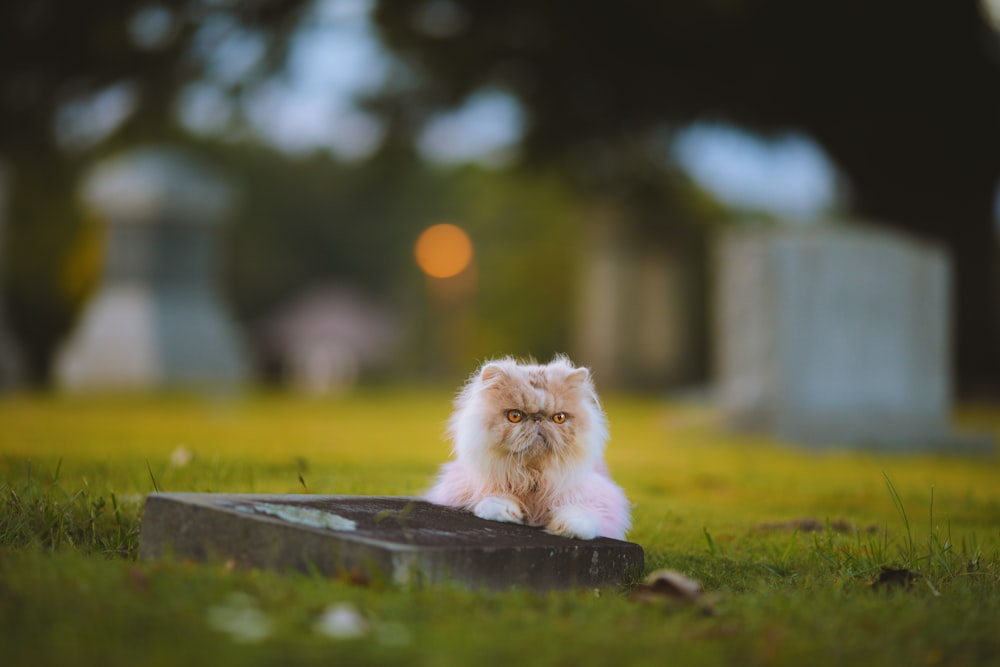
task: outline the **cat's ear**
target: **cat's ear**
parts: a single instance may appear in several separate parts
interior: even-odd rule
[[[485,383],[487,383],[497,379],[500,379],[506,376],[505,372],[498,364],[490,363],[484,366],[480,372],[480,380]]]
[[[584,367],[580,367],[572,371],[567,377],[568,383],[573,386],[584,386],[590,382],[590,372],[588,368]]]

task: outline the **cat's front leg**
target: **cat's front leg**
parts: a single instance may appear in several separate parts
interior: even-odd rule
[[[599,536],[600,526],[598,518],[585,508],[573,505],[566,505],[554,509],[549,521],[545,527],[546,532],[557,535],[589,540]]]
[[[509,496],[491,495],[484,498],[477,503],[473,509],[473,513],[478,517],[489,520],[514,523],[523,523],[524,517],[524,512],[517,500]]]

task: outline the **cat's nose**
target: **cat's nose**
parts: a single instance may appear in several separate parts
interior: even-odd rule
[[[536,423],[542,421],[542,415],[537,413],[531,416],[531,417]]]

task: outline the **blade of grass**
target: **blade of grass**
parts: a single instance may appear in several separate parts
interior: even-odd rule
[[[713,556],[719,556],[718,551],[715,543],[711,535],[707,529],[707,527],[703,527],[703,531],[707,542],[707,549],[709,553]]]
[[[909,521],[900,495],[888,474],[883,471],[883,476],[885,480],[893,503],[903,522],[906,535],[905,545],[900,547],[904,560],[904,565],[909,568],[915,567],[915,546]]]
[[[148,459],[146,459],[146,463],[147,469],[155,492],[160,492],[160,489],[158,485],[152,470]]]

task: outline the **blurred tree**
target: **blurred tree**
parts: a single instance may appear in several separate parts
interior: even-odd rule
[[[452,107],[481,88],[497,88],[515,94],[528,112],[525,146],[529,158],[564,160],[599,185],[611,187],[628,174],[612,167],[623,146],[698,119],[719,118],[765,132],[791,128],[803,130],[819,141],[850,180],[855,213],[943,243],[953,257],[955,274],[956,372],[964,392],[1000,392],[1000,291],[994,210],[1000,167],[1000,38],[984,19],[985,5],[977,0],[804,3],[793,0],[749,0],[698,2],[626,2],[613,6],[567,0],[488,3],[466,0],[394,0],[378,3],[374,14],[384,41],[411,65],[410,75],[378,103],[413,126],[436,109]]]
[[[449,169],[432,168],[410,153],[389,150],[362,164],[346,165],[321,152],[290,159],[258,145],[204,144],[215,163],[223,164],[245,186],[239,224],[228,231],[229,250],[226,280],[240,318],[250,323],[261,321],[301,291],[323,285],[349,285],[394,307],[408,323],[411,343],[397,369],[404,372],[453,380],[452,374],[467,374],[469,360],[508,354],[545,358],[568,349],[574,304],[574,267],[582,242],[578,221],[582,215],[561,179],[554,175],[491,171],[472,166]],[[454,349],[443,349],[441,312],[434,312],[432,280],[421,275],[414,261],[414,244],[423,229],[443,221],[459,225],[471,235],[475,251],[475,266],[468,298],[445,307],[463,329],[453,337]]]
[[[174,101],[187,85],[205,76],[215,42],[235,33],[256,35],[262,48],[253,66],[227,84],[232,94],[279,69],[306,0],[254,0],[234,4],[199,0],[170,3],[98,0],[83,3],[34,0],[0,3],[0,160],[9,166],[11,196],[3,284],[9,298],[10,321],[28,354],[33,377],[45,379],[52,350],[69,326],[83,293],[76,268],[88,263],[78,255],[93,251],[92,230],[83,229],[74,195],[79,173],[94,153],[136,142],[177,138]]]
[[[209,0],[189,0],[179,3],[136,2],[129,0],[96,0],[86,3],[65,3],[54,0],[37,0],[21,3],[4,3],[0,8],[0,154],[10,161],[72,149],[81,130],[101,128],[81,128],[88,105],[104,94],[106,104],[128,107],[126,131],[137,131],[141,127],[162,129],[173,125],[174,101],[181,88],[206,75],[215,44],[238,32],[260,37],[262,49],[254,64],[236,80],[228,82],[233,88],[247,85],[274,72],[283,63],[289,40],[308,1],[304,0],[254,0],[238,3],[222,3]]]

